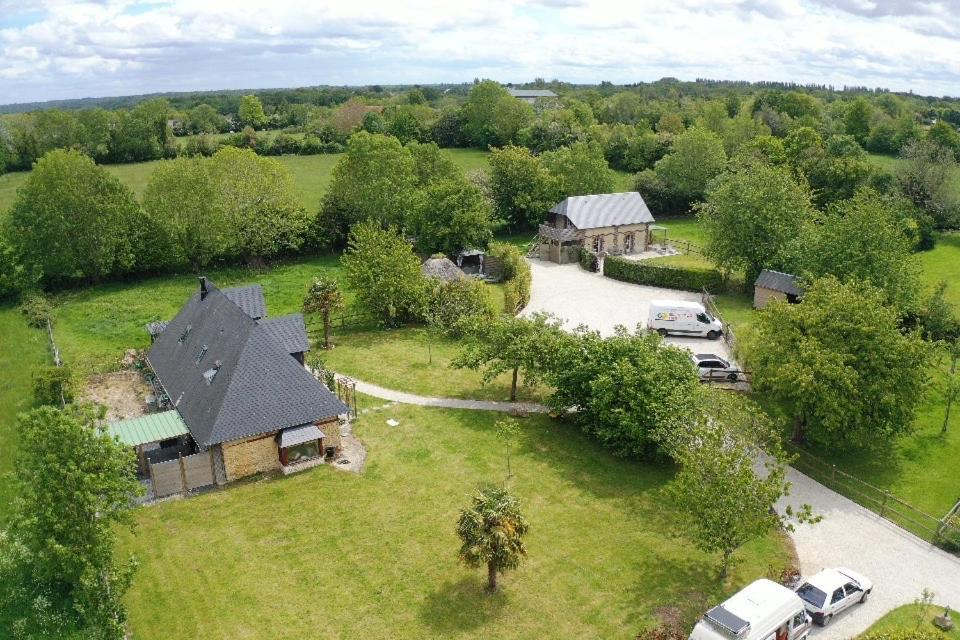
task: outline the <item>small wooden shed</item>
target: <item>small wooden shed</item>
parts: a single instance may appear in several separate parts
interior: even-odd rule
[[[793,275],[771,270],[762,270],[755,282],[754,291],[754,309],[762,309],[772,300],[784,300],[791,303],[798,303],[803,292],[797,283],[797,278]]]

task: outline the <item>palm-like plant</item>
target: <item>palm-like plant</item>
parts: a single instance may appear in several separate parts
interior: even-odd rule
[[[497,589],[497,574],[518,567],[527,552],[522,538],[528,531],[529,525],[520,510],[520,501],[505,490],[495,486],[481,486],[473,497],[471,507],[461,512],[456,531],[462,542],[459,558],[470,567],[478,567],[486,563],[488,572],[488,589],[492,592]]]
[[[330,340],[331,316],[332,312],[343,307],[343,295],[336,280],[325,276],[321,276],[314,279],[303,304],[303,310],[304,314],[313,313],[320,313],[323,319],[324,333],[324,348],[329,350],[332,346]]]

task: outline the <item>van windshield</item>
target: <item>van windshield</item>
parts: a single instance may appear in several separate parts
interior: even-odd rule
[[[796,591],[800,598],[818,608],[823,606],[826,600],[826,593],[808,583],[805,583]]]

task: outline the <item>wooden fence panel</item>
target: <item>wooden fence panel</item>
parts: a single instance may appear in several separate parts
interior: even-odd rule
[[[211,485],[215,483],[213,460],[209,450],[184,457],[180,460],[183,466],[183,476],[185,480],[187,490],[191,490]]]
[[[160,498],[183,492],[183,485],[179,460],[174,460],[150,465],[150,473],[155,497]]]

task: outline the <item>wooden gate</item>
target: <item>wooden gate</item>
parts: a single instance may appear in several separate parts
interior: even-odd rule
[[[203,487],[215,484],[215,474],[212,453],[208,450],[166,462],[150,464],[150,476],[155,497],[160,498],[179,493],[185,493]]]

